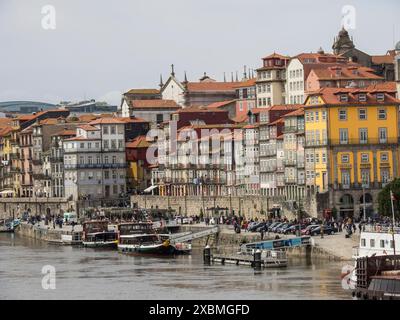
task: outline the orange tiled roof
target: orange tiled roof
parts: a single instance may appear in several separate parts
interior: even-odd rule
[[[101,118],[94,120],[90,122],[89,121],[89,125],[104,124],[123,124],[126,122],[116,117],[108,117],[106,118]]]
[[[233,87],[235,88],[241,88],[255,86],[257,78],[253,78],[251,79],[237,83],[238,84]]]
[[[207,108],[212,109],[219,108],[224,106],[235,102],[237,100],[230,100],[226,101],[216,102],[210,104],[206,106]]]
[[[63,131],[53,134],[53,136],[68,136],[72,135],[70,136],[76,135],[76,131],[73,129],[64,129]]]
[[[374,64],[394,64],[395,55],[395,51],[390,49],[386,55],[375,55],[371,56],[372,62]]]
[[[290,59],[290,57],[289,56],[285,56],[274,52],[274,53],[267,56],[261,59],[264,59],[262,60],[274,58],[285,59]]]
[[[97,131],[101,129],[98,128],[88,124],[83,124],[85,125],[81,125],[77,127],[80,128],[86,131]]]
[[[132,89],[126,92],[125,94],[159,94],[160,92],[160,90],[151,88],[147,88],[143,89]]]
[[[304,115],[304,108],[302,107],[300,108],[299,108],[296,110],[282,116],[285,117],[296,116],[300,116]]]
[[[384,78],[374,74],[373,69],[365,67],[351,66],[332,66],[325,68],[317,68],[312,70],[319,79],[320,80],[334,80],[345,79],[343,80],[350,79],[364,79],[383,80]],[[340,74],[337,73],[337,71],[340,67]],[[355,71],[358,73],[354,74],[354,72]]]
[[[150,142],[148,140],[147,142],[146,136],[142,135],[137,137],[133,140],[129,142],[126,143],[126,148],[146,148],[150,146]]]
[[[155,99],[151,99],[153,100],[130,100],[129,105],[134,109],[180,109],[181,107],[173,100]]]
[[[13,130],[11,126],[4,126],[3,128],[3,125],[0,129],[0,136],[2,136],[3,137],[7,135]]]
[[[355,104],[358,105],[367,105],[372,103],[377,104],[400,104],[400,100],[398,100],[388,93],[394,93],[390,90],[380,89],[371,89],[365,88],[361,89],[355,88],[329,88],[323,88],[313,93],[310,93],[309,96],[314,95],[319,95],[323,100],[326,104],[343,105]],[[365,93],[367,97],[366,101],[362,102],[358,101],[357,93]],[[384,93],[385,97],[385,100],[381,102],[376,99],[375,93]],[[348,94],[348,101],[340,101],[339,94]]]
[[[8,118],[4,117],[6,118],[0,118],[0,125],[3,126],[11,125],[12,121],[12,118]]]
[[[209,82],[189,82],[186,84],[187,88],[188,91],[199,92],[210,91],[214,92],[215,91],[233,91],[235,90],[235,86],[238,85],[238,82],[221,82],[211,81]]]
[[[209,106],[191,106],[193,107],[182,108],[174,112],[174,114],[179,113],[190,113],[195,112],[193,113],[200,112],[226,112],[225,110],[221,110],[217,108],[209,108]]]
[[[396,86],[396,82],[381,82],[383,83],[379,83],[372,85],[369,86],[365,89],[370,90],[382,90],[396,92],[397,90]]]
[[[137,117],[129,118],[131,117],[121,117],[118,119],[120,119],[125,122],[128,123],[147,122],[148,122],[147,120]]]

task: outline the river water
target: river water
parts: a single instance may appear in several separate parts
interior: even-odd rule
[[[177,299],[230,299],[234,300],[257,299],[350,299],[350,294],[341,287],[340,275],[342,264],[328,261],[310,264],[300,260],[292,261],[286,269],[265,269],[257,272],[246,266],[224,266],[218,265],[204,266],[202,260],[202,252],[194,250],[191,256],[165,257],[136,257],[128,256],[112,251],[53,245],[12,234],[0,234],[0,299]],[[42,289],[42,268],[46,265],[54,266],[56,273],[56,289]]]

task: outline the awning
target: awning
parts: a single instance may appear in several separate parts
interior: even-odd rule
[[[153,190],[158,187],[158,185],[155,185],[151,186],[144,190],[145,193],[151,192]]]

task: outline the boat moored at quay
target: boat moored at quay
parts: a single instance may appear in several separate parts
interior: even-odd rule
[[[117,248],[118,240],[118,233],[114,230],[109,230],[109,222],[106,220],[96,220],[94,221],[87,221],[83,223],[83,237],[82,242],[83,246],[87,247],[98,248]]]
[[[170,239],[169,235],[162,235],[156,233],[153,227],[153,222],[149,221],[144,222],[140,222],[122,223],[118,225],[118,251],[127,254],[144,254],[167,255],[182,254],[189,253],[191,249],[191,246],[184,243],[175,243]]]

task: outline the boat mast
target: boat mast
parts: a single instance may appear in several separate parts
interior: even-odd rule
[[[390,190],[391,207],[392,211],[392,233],[393,245],[393,249],[394,255],[396,255],[395,242],[395,234],[394,230],[395,222],[394,205],[393,203],[394,197],[392,190]]]

